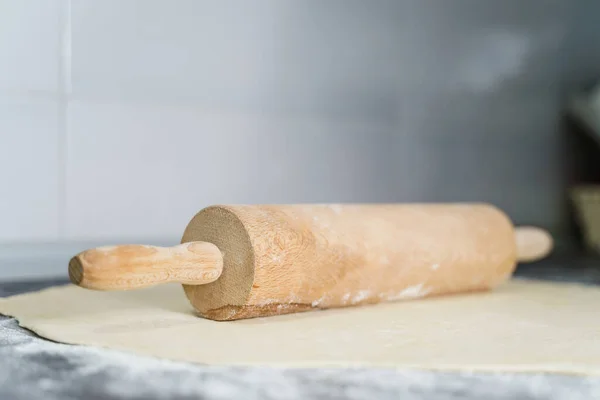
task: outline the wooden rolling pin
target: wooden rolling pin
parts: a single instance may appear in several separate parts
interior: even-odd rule
[[[182,282],[187,297],[201,316],[216,320],[231,320],[337,307],[351,306],[453,293],[487,290],[510,278],[517,261],[532,261],[546,256],[552,249],[552,239],[545,231],[535,228],[514,228],[507,216],[495,207],[484,204],[407,204],[379,205],[313,205],[211,206],[200,211],[187,226],[180,245],[168,248],[139,245],[126,245],[91,249],[78,254],[69,263],[70,281],[85,288],[101,290],[127,290],[169,282]]]

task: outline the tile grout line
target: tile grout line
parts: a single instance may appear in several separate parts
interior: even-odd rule
[[[67,134],[67,117],[68,97],[71,87],[71,0],[63,0],[61,3],[62,7],[59,17],[59,30],[58,84],[59,82],[58,99],[58,165],[58,224],[58,235],[57,239],[61,241],[65,240],[66,234],[67,182]]]

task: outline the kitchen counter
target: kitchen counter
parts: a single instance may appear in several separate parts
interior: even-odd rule
[[[585,377],[554,374],[532,374],[449,372],[381,369],[283,369],[259,367],[220,367],[172,362],[91,347],[67,345],[45,340],[18,326],[14,319],[0,316],[0,399],[196,399],[253,398],[276,399],[339,398],[357,399],[372,398],[433,399],[600,399],[600,377]],[[562,256],[518,268],[516,275],[521,278],[532,278],[600,285],[600,261],[594,258]],[[48,279],[36,281],[0,283],[0,297],[23,293],[66,283],[66,279]]]

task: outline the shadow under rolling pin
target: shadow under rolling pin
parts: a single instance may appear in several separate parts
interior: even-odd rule
[[[71,282],[85,288],[99,290],[129,290],[170,282],[181,283],[189,300],[202,317],[218,320],[230,320],[374,303],[490,289],[509,278],[518,262],[537,261],[552,252],[553,240],[546,231],[533,227],[515,228],[503,212],[488,204],[403,204],[337,205],[261,205],[211,206],[200,211],[187,226],[181,244],[173,247],[158,247],[142,245],[120,245],[87,250],[73,257],[68,265]]]

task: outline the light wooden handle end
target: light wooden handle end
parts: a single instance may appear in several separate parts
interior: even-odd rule
[[[515,237],[517,248],[517,257],[518,261],[524,263],[537,261],[544,258],[550,254],[553,248],[554,244],[552,236],[545,230],[540,228],[529,226],[524,226],[515,228]]]
[[[126,290],[147,287],[162,283],[175,282],[190,285],[200,285],[209,283],[218,279],[222,272],[223,266],[223,257],[218,247],[213,244],[205,242],[191,242],[172,247],[160,247],[140,245],[127,245],[104,247],[87,250],[73,257],[69,263],[69,276],[72,283],[85,288],[99,290]]]

